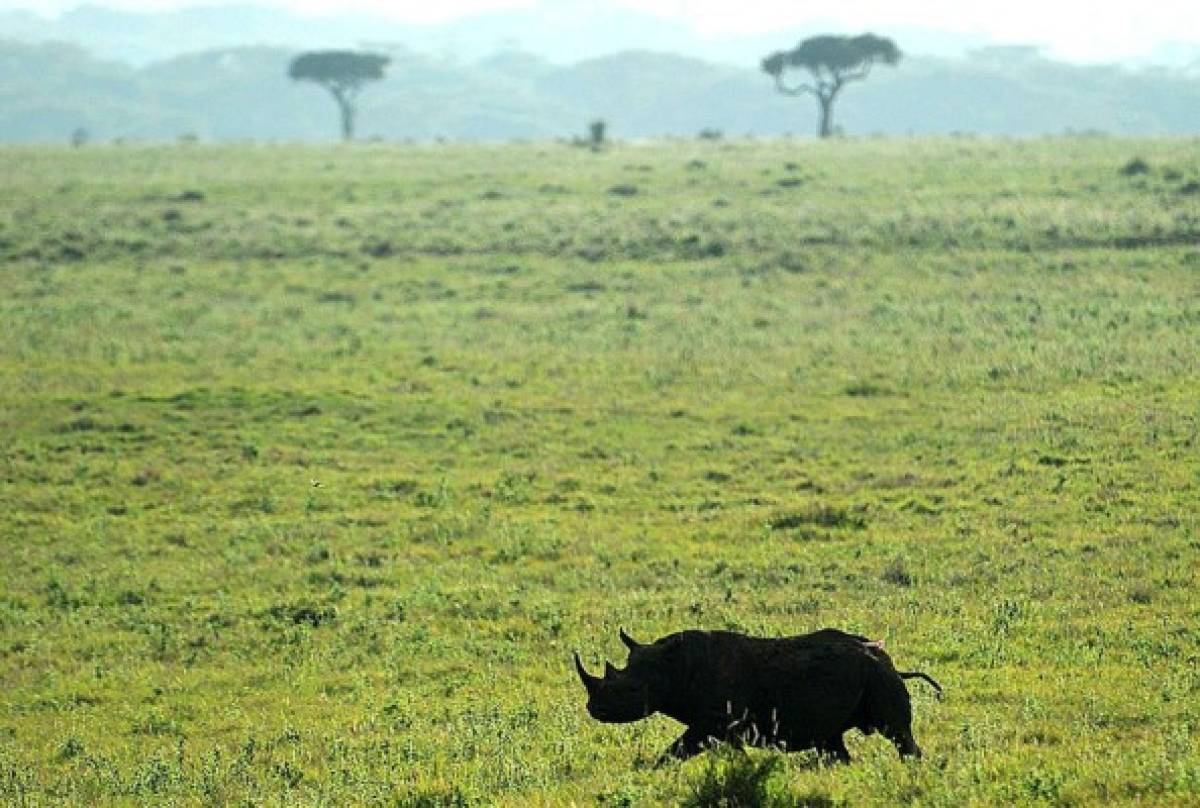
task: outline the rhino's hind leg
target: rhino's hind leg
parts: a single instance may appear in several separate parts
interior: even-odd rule
[[[893,743],[902,759],[910,758],[919,760],[922,756],[922,751],[914,739],[912,728],[912,713],[909,695],[901,677],[893,671],[887,671],[877,668],[876,675],[871,683],[868,693],[872,723],[877,730]]]
[[[896,747],[902,759],[908,758],[920,760],[923,756],[923,752],[916,742],[910,731],[901,733],[887,733],[889,738]]]
[[[885,717],[883,724],[878,730],[893,743],[902,759],[920,759],[923,755],[922,750],[916,742],[911,727],[911,713],[906,709],[897,711]]]
[[[668,747],[659,758],[655,765],[656,768],[660,768],[672,760],[685,760],[694,756],[705,750],[710,744],[713,735],[706,731],[694,728],[689,728]]]
[[[843,736],[839,734],[817,744],[816,748],[822,763],[831,765],[836,764],[844,764],[852,761],[844,742]]]

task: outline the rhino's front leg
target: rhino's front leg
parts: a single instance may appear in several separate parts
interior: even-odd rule
[[[830,764],[841,764],[850,762],[851,758],[845,745],[843,737],[839,734],[818,743],[816,747],[822,762]]]
[[[660,768],[672,760],[685,760],[703,751],[708,746],[714,734],[707,730],[694,727],[690,727],[665,750],[655,764],[655,768]]]

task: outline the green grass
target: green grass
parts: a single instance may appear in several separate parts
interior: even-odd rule
[[[624,727],[589,720],[569,652],[621,661],[618,625],[648,639],[690,626],[780,635],[831,625],[886,639],[899,666],[929,670],[948,690],[943,703],[914,682],[915,730],[926,760],[902,765],[884,740],[850,735],[854,765],[827,770],[800,754],[764,767],[777,805],[1194,805],[1200,798],[1200,597],[1197,593],[1200,371],[1200,159],[1197,142],[1088,139],[1019,142],[967,140],[621,144],[599,155],[558,145],[315,148],[194,146],[0,151],[6,193],[0,201],[0,541],[0,804],[653,805],[699,799],[739,773],[736,759],[647,769],[678,729],[663,717]],[[1148,171],[1121,171],[1137,156]]]

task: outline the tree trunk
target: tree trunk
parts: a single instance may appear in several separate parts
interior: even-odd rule
[[[341,113],[341,117],[343,140],[347,142],[353,140],[354,134],[354,115],[355,111],[351,102],[347,100],[341,100],[339,103]]]
[[[833,133],[832,114],[833,108],[834,94],[818,94],[819,110],[818,137],[823,139],[831,137]]]
[[[354,116],[355,112],[352,99],[345,93],[336,88],[331,88],[331,91],[338,105],[340,113],[343,141],[348,142],[353,139],[354,131]]]

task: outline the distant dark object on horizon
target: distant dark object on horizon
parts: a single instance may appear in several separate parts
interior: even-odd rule
[[[356,97],[367,82],[381,80],[391,59],[384,55],[346,51],[320,51],[305,53],[294,58],[290,64],[288,74],[293,80],[313,81],[326,87],[332,95],[338,105],[341,116],[343,139],[348,142],[353,139]]]
[[[810,93],[817,98],[819,110],[818,136],[826,139],[833,134],[832,114],[834,101],[846,83],[867,78],[875,62],[891,65],[898,64],[902,53],[891,39],[867,33],[857,36],[825,35],[807,38],[790,51],[777,51],[762,59],[762,70],[774,78],[778,90],[785,95],[800,95]],[[811,82],[788,87],[784,80],[784,73],[788,67],[806,69],[812,76]]]
[[[599,150],[604,146],[606,139],[606,132],[607,124],[605,120],[601,119],[595,119],[589,125],[589,145],[594,150]]]
[[[924,678],[941,694],[940,685],[923,672],[898,672],[880,643],[831,628],[787,638],[758,638],[727,631],[682,631],[645,645],[635,641],[622,629],[619,636],[630,652],[628,665],[622,671],[606,661],[604,677],[591,675],[575,653],[576,670],[588,694],[587,710],[594,719],[610,723],[635,722],[658,711],[686,725],[686,731],[662,754],[659,765],[672,757],[686,760],[716,742],[771,747],[792,751],[814,748],[828,760],[847,763],[850,759],[842,735],[855,727],[867,735],[878,731],[894,743],[901,757],[921,757],[922,753],[911,732],[911,701],[903,679]]]

